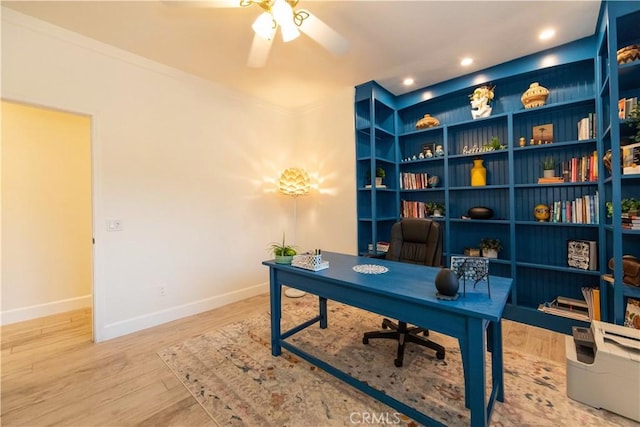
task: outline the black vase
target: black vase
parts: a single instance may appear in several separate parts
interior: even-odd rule
[[[435,284],[436,288],[441,295],[452,297],[456,295],[459,288],[459,284],[458,279],[456,275],[453,271],[448,268],[442,268],[438,273],[435,278]]]

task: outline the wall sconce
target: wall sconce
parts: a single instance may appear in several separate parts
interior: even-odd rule
[[[298,196],[307,194],[311,188],[309,174],[303,168],[289,168],[282,172],[279,182],[279,191],[284,194],[296,197]]]

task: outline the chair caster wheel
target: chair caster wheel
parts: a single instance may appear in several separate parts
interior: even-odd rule
[[[395,359],[394,360],[394,365],[397,367],[402,367],[403,363],[403,360]]]
[[[443,360],[445,357],[445,353],[443,352],[438,352],[437,351],[436,356],[438,360]]]
[[[363,344],[369,344],[369,339],[365,337],[365,338],[362,339]]]

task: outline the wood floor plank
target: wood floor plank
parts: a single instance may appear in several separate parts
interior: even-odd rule
[[[102,426],[109,425],[132,426],[216,426],[213,421],[156,354],[158,350],[210,331],[269,310],[269,294],[264,294],[220,308],[97,344],[91,342],[91,310],[80,310],[2,327],[2,368],[0,424],[4,426]],[[542,330],[533,330],[527,325],[504,321],[503,332],[505,346],[564,362],[564,335]],[[448,345],[456,345],[452,338],[432,333],[433,340]],[[300,304],[298,300],[285,298],[282,303],[290,307]]]

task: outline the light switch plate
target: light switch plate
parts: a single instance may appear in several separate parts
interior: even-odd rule
[[[122,221],[118,219],[113,219],[115,220],[107,220],[107,231],[110,232],[118,231],[122,231]]]

